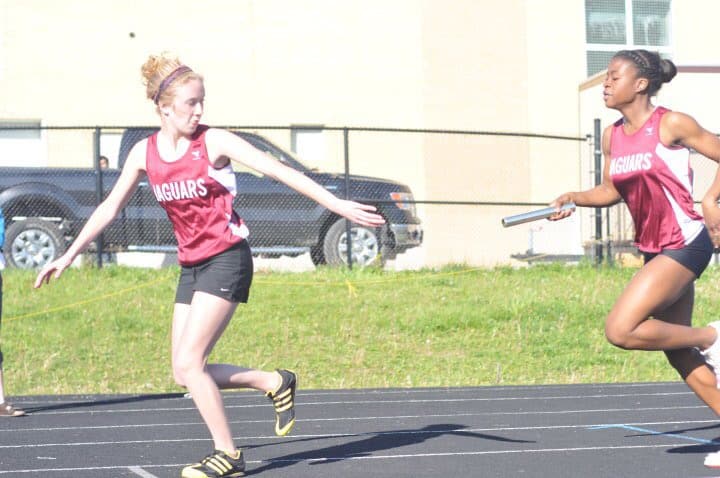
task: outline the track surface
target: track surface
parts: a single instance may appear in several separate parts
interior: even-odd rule
[[[273,434],[273,411],[267,399],[255,392],[225,393],[224,397],[234,435],[245,452],[248,476],[294,477],[506,477],[513,476],[564,477],[630,476],[635,477],[693,477],[720,476],[720,471],[703,467],[704,454],[720,449],[720,421],[681,382],[632,384],[456,388],[441,389],[299,390],[297,398],[297,423],[291,435],[280,439]],[[180,394],[163,395],[14,397],[13,402],[30,412],[26,418],[0,418],[0,476],[165,478],[178,477],[182,466],[200,459],[212,449],[208,434],[191,400]]]

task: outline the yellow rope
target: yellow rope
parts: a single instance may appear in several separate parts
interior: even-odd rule
[[[274,286],[343,286],[347,287],[349,298],[357,297],[357,287],[363,285],[381,284],[391,282],[400,282],[412,280],[421,280],[427,278],[433,279],[446,276],[466,274],[483,270],[483,267],[463,270],[440,273],[432,273],[404,278],[393,277],[371,280],[362,280],[353,282],[346,278],[341,281],[316,281],[310,282],[304,281],[294,282],[257,279],[253,282]]]
[[[346,278],[345,283],[348,288],[348,295],[351,297],[356,297],[357,295],[356,289],[354,285],[348,280]]]
[[[5,322],[42,315],[79,306],[85,304],[95,302],[126,293],[135,290],[147,287],[168,279],[170,277],[163,277],[149,282],[110,293],[94,298],[76,302],[53,308],[47,309],[42,311],[30,313],[18,316],[11,317],[6,319],[1,319]]]
[[[483,270],[482,268],[464,269],[463,270],[440,273],[431,273],[404,278],[390,277],[380,279],[370,280],[351,281],[347,278],[340,281],[300,281],[296,282],[265,280],[260,279],[253,282],[276,286],[342,286],[347,288],[349,297],[357,297],[357,286],[364,285],[380,284],[390,282],[400,282],[408,280],[421,280],[427,278],[435,278],[447,276],[466,274]],[[93,298],[72,303],[40,311],[2,319],[5,322],[43,315],[103,300],[150,286],[168,279],[170,277],[162,277],[158,279]]]
[[[464,270],[441,273],[431,273],[404,278],[393,277],[371,280],[356,280],[355,284],[375,284],[391,282],[400,282],[412,280],[421,280],[427,278],[436,278],[446,276],[466,274],[483,270],[483,268],[474,268]],[[303,281],[293,282],[256,279],[252,282],[270,285],[293,285],[316,286],[321,285],[328,286],[335,285],[339,286],[346,285],[349,279],[343,279],[343,282],[337,281],[310,281],[312,282]]]

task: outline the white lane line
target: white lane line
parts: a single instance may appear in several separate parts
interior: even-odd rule
[[[668,448],[687,446],[687,442],[671,444],[638,445],[626,446],[605,446],[533,449],[494,450],[459,452],[429,453],[386,455],[346,456],[332,456],[316,458],[253,460],[248,461],[249,464],[278,463],[298,463],[302,462],[313,463],[325,461],[372,460],[405,459],[411,459],[441,457],[450,457],[496,455],[556,453],[614,450],[624,450]],[[109,470],[128,469],[127,466],[109,466],[104,467],[66,468],[31,469],[11,470],[0,470],[0,474],[41,473],[46,474],[56,472]],[[161,468],[186,466],[181,464],[159,464],[155,465],[144,465],[145,468]]]
[[[91,467],[54,468],[38,469],[3,470],[0,470],[0,475],[4,474],[35,473],[41,473],[45,474],[57,472],[58,473],[92,471],[126,470],[136,467],[129,467],[126,465],[119,465],[117,466]],[[163,464],[159,465],[144,465],[145,468],[150,467],[155,468],[178,467],[186,466],[188,464]],[[68,476],[65,474],[61,476]]]
[[[288,437],[278,437],[274,435],[248,436],[233,437],[237,440],[247,442],[251,440],[266,440],[273,439],[279,441],[285,440],[289,441],[303,439],[355,438],[379,436],[406,435],[441,435],[456,432],[461,432],[465,434],[472,433],[549,430],[570,429],[591,429],[595,427],[608,426],[607,423],[592,423],[588,424],[556,425],[511,427],[495,427],[473,428],[464,427],[433,429],[416,429],[366,432],[356,433],[299,434]],[[85,447],[107,445],[113,446],[122,445],[201,442],[206,442],[210,440],[208,437],[197,438],[105,441],[91,442],[65,442],[61,443],[0,445],[0,449],[26,448],[30,446],[37,448],[62,447],[71,447],[80,446]],[[716,418],[706,420],[645,422],[625,423],[624,426],[647,426],[670,425],[711,424],[717,423]]]
[[[338,395],[348,396],[367,395],[386,395],[436,393],[455,393],[474,392],[556,390],[587,389],[603,389],[622,388],[620,389],[659,387],[675,387],[686,388],[683,382],[648,382],[646,383],[618,383],[596,384],[568,384],[523,386],[523,385],[461,387],[445,387],[394,389],[365,389],[349,390],[345,389],[331,390],[304,390],[298,391],[298,396],[315,396]],[[9,397],[26,404],[53,404],[66,405],[111,401],[119,402],[144,400],[169,401],[188,400],[179,394],[175,397],[162,397],[154,398],[152,394],[131,395],[125,396],[100,397],[93,395],[65,395],[49,396],[44,400],[28,397]],[[251,391],[239,392],[224,392],[225,398],[242,398],[257,399],[256,393]]]
[[[344,456],[338,457],[326,457],[306,459],[271,459],[262,461],[259,463],[281,463],[286,462],[290,463],[305,462],[309,463],[327,461],[368,460],[393,459],[432,457],[467,456],[496,455],[527,453],[544,453],[593,451],[606,450],[621,450],[676,447],[687,446],[686,442],[675,444],[668,444],[621,446],[605,446],[583,447],[561,448],[497,450],[458,452],[425,453],[411,454],[385,455]],[[254,463],[250,461],[247,463]]]
[[[602,414],[624,412],[662,411],[664,410],[671,411],[691,409],[707,409],[706,405],[694,405],[692,406],[650,407],[630,408],[588,409],[545,411],[530,411],[532,410],[505,412],[478,412],[443,414],[404,415],[336,417],[328,418],[302,418],[302,423],[313,422],[334,422],[418,419],[500,416],[554,415],[563,414],[589,414],[598,413]],[[15,435],[21,432],[60,431],[107,429],[128,429],[188,426],[205,426],[203,422],[197,421],[195,422],[156,423],[114,425],[82,426],[25,428],[13,429],[0,429],[0,434],[7,432]],[[228,422],[231,424],[243,424],[272,423],[271,418],[261,420],[234,420]]]
[[[133,467],[128,467],[129,470],[143,478],[158,478],[157,476],[145,471],[143,468],[135,466],[131,466]]]
[[[539,397],[535,396],[525,397],[514,397],[510,396],[500,397],[451,398],[441,399],[414,399],[380,400],[332,401],[306,402],[298,400],[298,404],[304,407],[311,406],[346,405],[391,404],[445,403],[464,402],[484,402],[499,401],[503,402],[514,401],[534,401],[538,402],[552,400],[584,400],[598,398],[602,399],[611,398],[666,397],[670,396],[693,395],[691,391],[677,392],[641,393],[583,395]],[[32,412],[31,415],[58,415],[91,414],[95,415],[104,414],[159,412],[184,412],[197,409],[193,406],[191,407],[119,409],[107,410],[87,410]],[[268,403],[258,404],[245,405],[226,405],[225,409],[256,408],[268,408]]]
[[[690,391],[676,392],[640,393],[614,394],[580,395],[562,396],[539,396],[517,397],[512,396],[494,397],[475,397],[432,399],[409,399],[387,400],[372,400],[338,401],[308,402],[297,400],[302,406],[317,405],[324,406],[328,405],[379,404],[394,404],[437,403],[462,402],[486,402],[499,401],[503,402],[512,401],[536,401],[538,402],[552,400],[576,400],[580,399],[584,400],[596,398],[604,399],[607,398],[620,398],[627,397],[631,398],[642,397],[662,397],[688,395],[695,395]],[[247,406],[235,406],[231,405],[226,408],[241,407]]]
[[[488,393],[496,393],[546,391],[565,391],[576,393],[578,389],[583,390],[595,389],[599,390],[610,389],[618,389],[627,390],[635,388],[648,388],[652,387],[671,388],[679,388],[687,391],[687,386],[682,382],[650,382],[649,383],[603,384],[547,385],[523,386],[488,386],[466,387],[411,388],[403,389],[368,389],[346,390],[298,390],[298,396],[362,396],[385,395],[431,394]],[[229,398],[241,396],[241,393],[230,392],[225,395]]]

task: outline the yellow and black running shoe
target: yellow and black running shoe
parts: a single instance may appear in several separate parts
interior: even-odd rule
[[[278,368],[277,372],[281,378],[281,384],[275,391],[267,392],[266,395],[273,403],[275,409],[276,415],[275,433],[279,436],[284,436],[288,434],[292,428],[295,422],[294,400],[297,383],[297,376],[293,371]]]
[[[242,451],[238,449],[234,457],[220,450],[216,450],[211,454],[207,456],[199,463],[187,466],[182,470],[181,477],[184,478],[233,478],[245,476],[245,462],[243,456]]]

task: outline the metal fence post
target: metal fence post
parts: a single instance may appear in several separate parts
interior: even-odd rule
[[[611,208],[607,206],[606,211],[606,242],[605,240],[606,248],[605,253],[606,261],[609,266],[613,266],[614,264],[613,255],[612,250],[613,250],[612,246],[611,233]]]
[[[600,119],[595,118],[594,121],[594,170],[595,186],[600,185],[602,181],[602,156],[601,123]],[[602,264],[603,260],[602,229],[602,208],[595,208],[595,259],[596,265]]]
[[[345,185],[345,200],[351,200],[350,189],[349,166],[349,129],[346,127],[343,128],[344,150],[344,163]],[[349,269],[352,270],[352,251],[351,224],[349,220],[346,220],[346,231],[347,261]]]
[[[93,144],[94,148],[94,164],[96,179],[96,204],[99,205],[103,200],[103,172],[99,162],[100,154],[100,143],[101,127],[95,127],[94,132]],[[98,268],[102,268],[103,264],[103,258],[102,260],[104,246],[103,233],[100,233],[96,239],[96,256]]]

